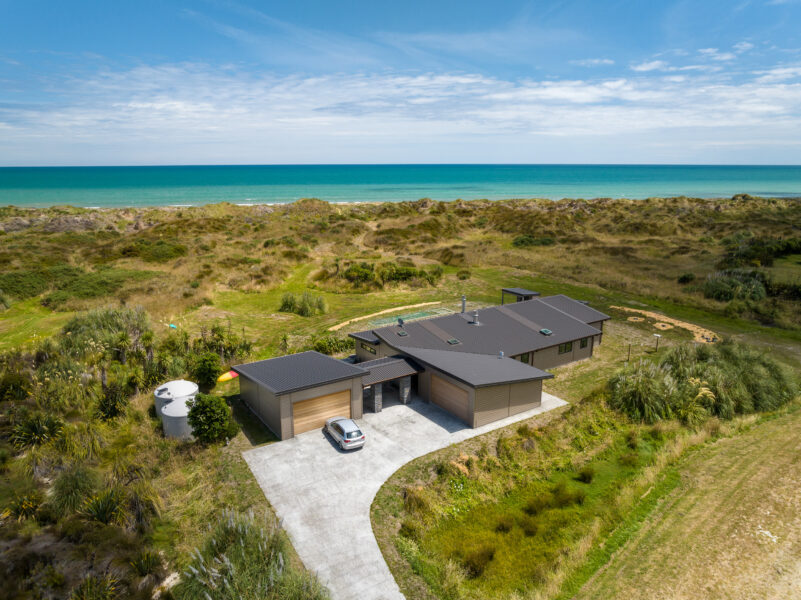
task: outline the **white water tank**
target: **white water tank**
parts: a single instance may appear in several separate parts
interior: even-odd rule
[[[161,418],[164,406],[174,401],[182,401],[193,400],[198,391],[198,387],[195,383],[185,380],[174,380],[166,383],[158,387],[154,392],[155,400],[155,407],[157,416]]]
[[[192,429],[188,421],[189,408],[186,403],[188,399],[177,399],[164,405],[162,409],[162,419],[163,429],[165,437],[186,440],[192,439],[193,435]]]

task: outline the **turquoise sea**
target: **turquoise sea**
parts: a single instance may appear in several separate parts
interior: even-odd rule
[[[292,202],[300,198],[316,197],[331,202],[366,202],[415,200],[426,197],[438,200],[529,198],[643,198],[657,196],[727,197],[742,193],[764,196],[801,196],[801,166],[708,166],[626,165],[279,165],[273,166],[165,166],[143,167],[0,167],[0,204],[33,207],[64,205],[99,207],[194,205],[222,202],[244,204]]]

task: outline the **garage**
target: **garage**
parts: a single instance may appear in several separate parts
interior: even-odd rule
[[[240,398],[261,421],[278,439],[285,440],[306,432],[319,431],[327,419],[334,416],[343,416],[358,420],[362,415],[362,379],[371,371],[317,352],[311,351],[234,366],[233,370],[239,374]]]
[[[461,388],[437,375],[431,374],[431,401],[456,416],[467,424],[471,424],[469,402],[469,395],[468,391]]]
[[[302,401],[296,402],[292,405],[293,417],[293,429],[295,435],[315,429],[322,428],[328,418],[338,416],[351,417],[351,392],[350,389]]]

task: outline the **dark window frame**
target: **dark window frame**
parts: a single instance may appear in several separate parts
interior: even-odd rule
[[[377,352],[375,348],[368,344],[364,342],[361,343],[361,348],[365,350],[366,350],[372,354],[377,354]]]
[[[564,354],[572,352],[572,341],[568,342],[566,342],[558,346],[558,354]]]
[[[515,357],[514,358],[519,361],[525,364],[530,364],[530,352],[526,352]]]
[[[580,348],[583,349],[587,347],[588,346],[589,338],[582,338],[580,342]]]

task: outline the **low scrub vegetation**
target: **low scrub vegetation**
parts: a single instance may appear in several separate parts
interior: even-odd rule
[[[670,349],[660,361],[641,360],[614,376],[609,383],[609,401],[611,406],[624,412],[633,419],[647,423],[676,418],[689,425],[696,426],[711,416],[730,420],[734,415],[774,410],[791,400],[797,392],[794,378],[786,368],[764,352],[732,341],[725,341],[714,345],[682,345]]]
[[[327,591],[311,574],[299,571],[288,563],[288,543],[285,535],[274,527],[258,523],[253,517],[224,512],[201,547],[197,548],[193,554],[193,559],[183,573],[182,581],[171,591],[175,600],[193,600],[203,598],[209,600],[325,600],[329,597]]]
[[[153,483],[178,444],[160,437],[158,424],[132,405],[139,392],[170,379],[186,376],[198,355],[213,357],[215,379],[221,363],[242,358],[249,352],[250,343],[218,323],[193,336],[174,330],[157,339],[146,313],[138,309],[103,309],[83,313],[70,319],[57,335],[40,340],[31,346],[0,354],[0,395],[3,399],[0,429],[4,476],[0,482],[0,508],[10,519],[1,524],[4,537],[13,541],[15,551],[0,553],[0,568],[16,575],[7,582],[5,590],[10,598],[38,588],[43,597],[97,598],[113,587],[117,597],[146,598],[162,574],[160,569],[146,568],[140,555],[150,551],[157,528],[163,526],[164,497]],[[200,440],[209,444],[237,433],[224,398],[201,395],[189,418],[195,422]],[[59,589],[50,590],[44,582],[43,565],[50,565],[54,575],[47,580],[60,580]],[[147,405],[152,406],[152,397],[148,390]]]
[[[321,296],[313,296],[310,292],[306,291],[299,295],[289,292],[286,293],[282,296],[279,311],[293,313],[301,316],[308,317],[317,314],[325,314],[328,309],[325,299]]]

